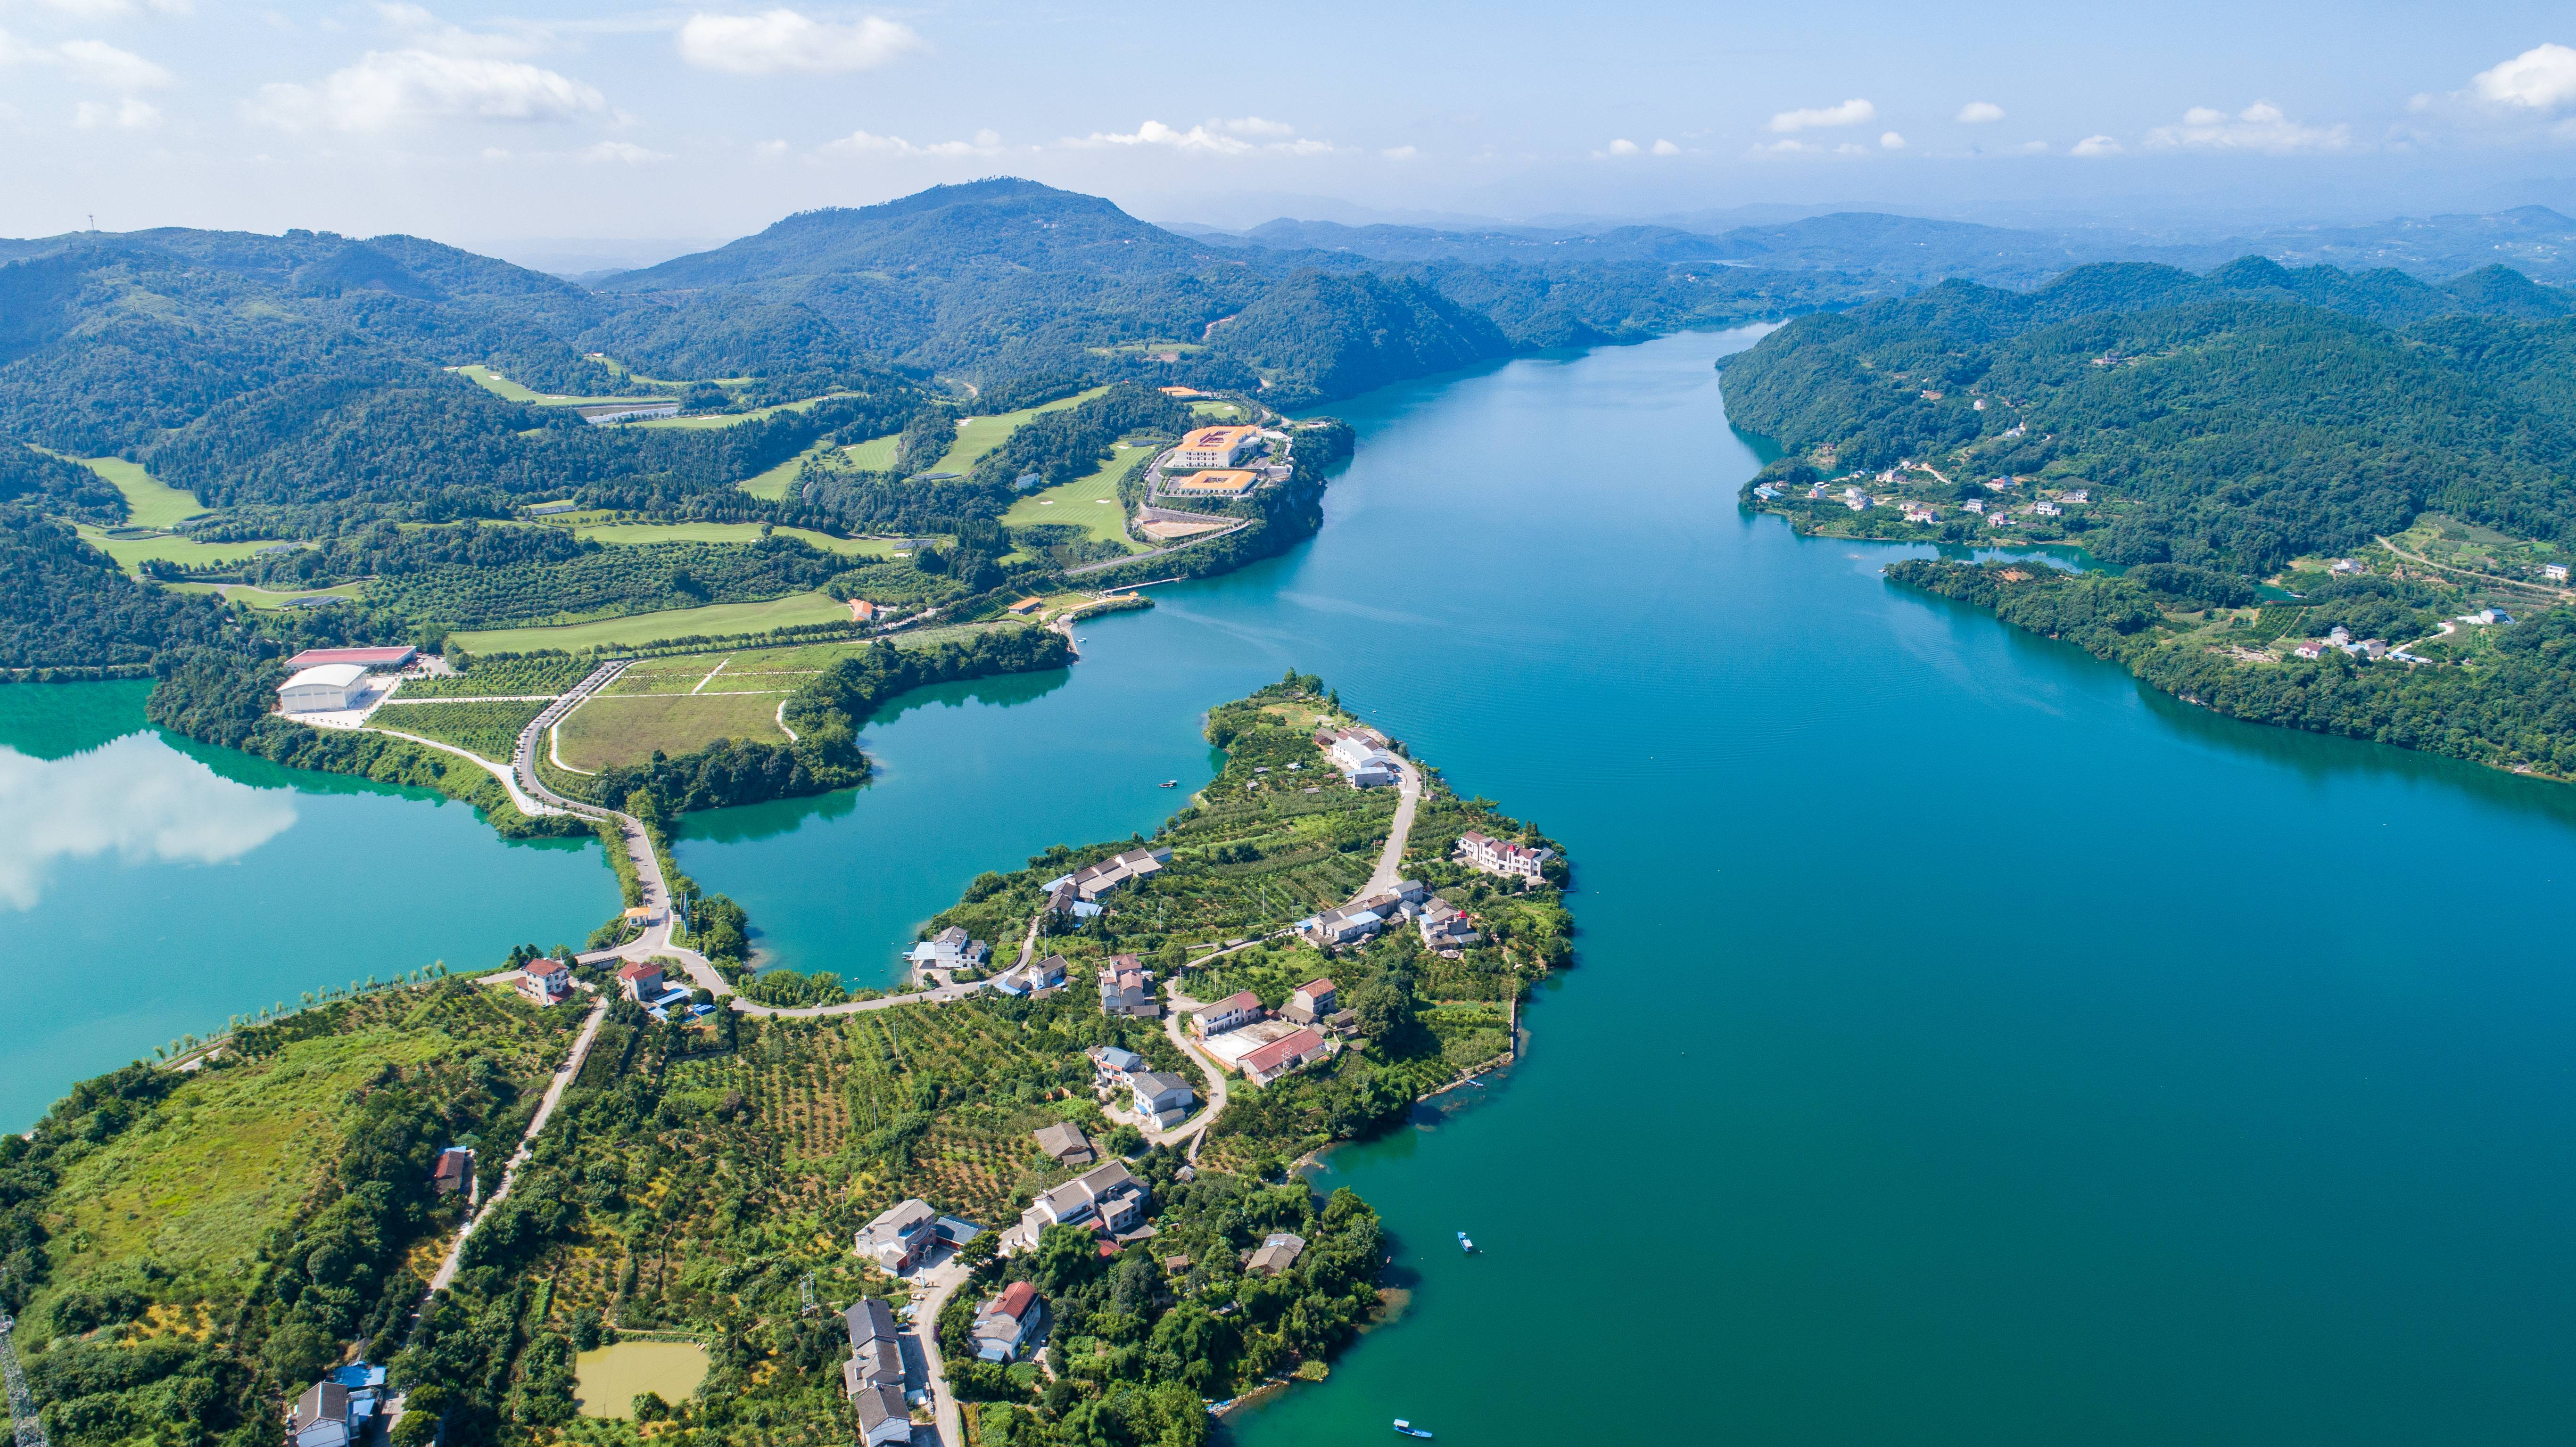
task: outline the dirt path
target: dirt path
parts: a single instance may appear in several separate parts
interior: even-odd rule
[[[2561,600],[2576,600],[2576,590],[2558,588],[2442,563],[2407,552],[2385,537],[2374,535],[2374,540],[2397,557],[2423,566],[2503,584],[2529,592],[2555,597]]]
[[[551,1081],[516,1150],[506,1163],[500,1185],[463,1226],[429,1283],[428,1295],[448,1287],[460,1268],[462,1252],[472,1233],[507,1196],[521,1167],[531,1158],[533,1143],[543,1131],[572,1080],[578,1075],[607,1012],[608,1000],[604,995],[594,1004],[566,1060]]]

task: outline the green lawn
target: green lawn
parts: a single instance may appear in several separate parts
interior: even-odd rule
[[[650,429],[700,429],[721,428],[761,419],[783,412],[801,412],[811,409],[832,393],[738,413],[713,414],[700,416],[649,419],[629,425]]]
[[[803,464],[821,454],[827,444],[818,442],[781,463],[737,484],[740,489],[753,496],[771,501],[783,500],[794,483]]]
[[[1243,409],[1235,403],[1219,401],[1200,401],[1191,403],[1191,410],[1196,416],[1229,420],[1235,420],[1244,417]]]
[[[326,596],[354,599],[362,596],[367,586],[365,582],[353,582],[322,589],[298,591],[272,591],[245,584],[181,583],[166,585],[179,592],[216,595],[259,611],[281,610],[295,599]]]
[[[128,526],[166,529],[206,511],[192,494],[167,485],[149,476],[143,465],[112,457],[74,459],[112,483],[126,498],[130,511]]]
[[[851,466],[867,471],[891,471],[895,467],[900,433],[874,439],[844,448],[844,455]]]
[[[1084,527],[1093,537],[1119,544],[1134,553],[1145,550],[1125,538],[1122,525],[1124,509],[1118,498],[1117,479],[1152,452],[1150,447],[1114,449],[1112,458],[1086,477],[1024,496],[1014,503],[1001,520],[1007,528],[1043,524],[1072,524]]]
[[[956,442],[931,470],[963,473],[1004,441],[1020,426],[1040,414],[1072,407],[1106,392],[1107,387],[1100,387],[1028,409],[987,417],[971,417],[961,421]]]
[[[82,539],[106,553],[129,573],[137,573],[143,561],[164,560],[192,568],[236,562],[254,556],[263,549],[279,545],[274,541],[207,543],[176,535],[120,539],[107,536],[101,529],[80,523],[75,527]]]
[[[549,650],[580,651],[605,648],[639,647],[691,635],[724,636],[762,632],[773,628],[848,621],[848,606],[817,591],[759,602],[726,604],[642,614],[583,623],[461,633],[454,636],[471,652],[479,654]]]
[[[760,524],[698,522],[678,524],[611,524],[577,527],[578,537],[615,545],[636,545],[673,542],[748,543],[760,537]],[[777,535],[796,538],[822,550],[851,556],[890,557],[894,543],[888,539],[844,539],[808,529],[776,528]]]
[[[687,695],[697,678],[664,679],[678,696],[601,696],[588,699],[556,727],[556,746],[566,764],[593,773],[610,764],[642,764],[658,749],[670,757],[692,752],[720,739],[737,738],[785,742],[776,722],[778,707],[802,678],[733,681],[730,669],[710,684],[708,693]],[[724,692],[765,686],[770,692]]]
[[[537,393],[480,365],[459,366],[455,371],[507,400],[542,406],[571,406],[615,402],[637,402],[669,399],[653,395],[611,397],[569,396]]]

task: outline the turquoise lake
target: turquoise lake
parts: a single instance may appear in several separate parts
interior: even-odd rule
[[[1061,842],[1147,831],[1213,770],[1198,713],[1291,667],[1320,674],[1451,778],[1556,834],[1575,860],[1580,955],[1525,1015],[1534,1044],[1511,1077],[1413,1128],[1332,1154],[1320,1184],[1356,1187],[1386,1216],[1412,1309],[1308,1385],[1233,1419],[1243,1447],[1382,1439],[1400,1415],[1455,1443],[1730,1441],[1770,1444],[2562,1443],[2576,1436],[2576,1235],[2576,975],[2554,905],[2576,873],[2576,792],[2382,747],[2233,724],[2144,690],[2115,667],[1879,578],[1898,547],[1799,538],[1734,503],[1755,451],[1725,425],[1714,362],[1745,336],[1692,335],[1410,384],[1341,407],[1362,438],[1314,542],[1226,578],[1156,590],[1157,609],[1093,621],[1071,670],[922,692],[868,727],[883,775],[866,791],[692,819],[678,852],[693,876],[745,903],[777,961],[886,984],[903,941],[973,875]],[[454,805],[245,768],[158,743],[32,723],[0,712],[0,740],[45,770],[148,747],[244,791],[178,814],[234,821],[200,848],[142,830],[44,855],[37,899],[14,908],[9,976],[44,993],[8,1036],[6,1118],[21,1123],[73,1076],[305,987],[584,933],[615,901],[594,851],[503,846]]]

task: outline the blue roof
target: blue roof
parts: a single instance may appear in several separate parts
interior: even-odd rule
[[[983,1227],[951,1215],[941,1215],[936,1222],[939,1235],[953,1244],[964,1244],[983,1234]]]
[[[386,1378],[386,1368],[379,1366],[372,1366],[364,1362],[334,1368],[325,1379],[349,1389],[382,1386]]]

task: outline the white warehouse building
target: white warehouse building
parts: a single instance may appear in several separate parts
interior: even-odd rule
[[[281,712],[289,713],[321,712],[345,710],[365,692],[366,669],[360,664],[322,664],[302,670],[279,687]]]

